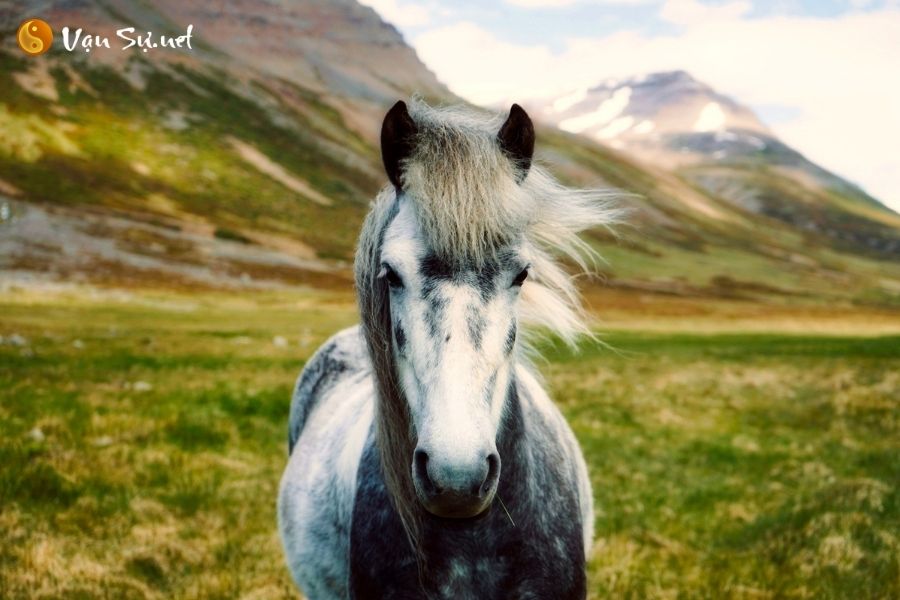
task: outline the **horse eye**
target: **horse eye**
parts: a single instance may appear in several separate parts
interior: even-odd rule
[[[384,276],[389,286],[392,288],[398,289],[403,287],[403,282],[399,275],[389,266],[385,265],[384,268],[385,269]]]
[[[518,287],[522,286],[528,275],[528,271],[527,268],[521,271],[515,278],[512,283],[512,286]]]

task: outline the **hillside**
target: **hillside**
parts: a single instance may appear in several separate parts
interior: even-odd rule
[[[0,57],[0,191],[9,199],[7,212],[20,220],[4,234],[6,268],[38,269],[109,280],[178,277],[186,282],[227,283],[235,278],[308,280],[308,271],[334,272],[334,259],[347,260],[367,201],[381,185],[380,161],[373,143],[385,104],[415,92],[444,92],[391,25],[384,24],[372,10],[350,2],[308,2],[290,8],[265,2],[245,2],[219,12],[181,2],[157,2],[154,9],[131,2],[88,3],[59,1],[41,15],[50,22],[113,37],[113,49],[67,53],[58,41],[50,53],[36,60],[22,56],[7,33]],[[192,52],[155,51],[151,54],[118,50],[113,31],[123,25],[177,35],[186,26],[172,23],[192,23],[197,34]],[[24,1],[2,12],[2,29],[10,32],[27,13]]]
[[[132,285],[267,287],[284,283],[347,288],[354,241],[368,202],[384,182],[376,141],[382,113],[394,100],[417,92],[432,100],[456,101],[419,60],[394,28],[352,0],[307,2],[295,5],[249,0],[215,8],[171,0],[147,4],[112,0],[101,3],[57,0],[40,14],[58,30],[63,24],[107,35],[123,25],[175,35],[194,24],[194,50],[141,53],[99,48],[90,53],[65,51],[59,40],[49,54],[29,59],[16,50],[11,32],[27,14],[25,1],[14,2],[0,10],[3,44],[0,50],[0,266],[4,279],[46,278]],[[848,184],[821,185],[830,175],[775,142],[763,161],[753,152],[709,159],[701,138],[690,138],[700,158],[674,164],[609,146],[610,142],[547,127],[539,129],[538,156],[569,184],[614,186],[626,192],[622,203],[634,208],[618,239],[598,230],[592,239],[607,259],[604,292],[731,298],[780,302],[897,304],[900,300],[900,219]],[[735,120],[754,135],[769,136],[764,126],[735,108]],[[598,307],[609,296],[595,296]]]

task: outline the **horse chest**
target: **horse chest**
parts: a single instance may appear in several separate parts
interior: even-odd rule
[[[415,559],[399,519],[391,504],[379,474],[376,452],[371,448],[365,452],[361,465],[351,532],[350,557],[350,597],[356,599],[372,598],[481,600],[506,599],[585,598],[584,557],[578,520],[572,519],[570,508],[558,503],[549,507],[540,519],[514,525],[505,512],[498,506],[474,522],[456,523],[451,520],[429,520],[426,524],[424,539],[427,567],[424,575],[425,593],[421,586]],[[507,488],[508,497],[513,497],[513,490]],[[514,502],[509,510],[517,511]]]

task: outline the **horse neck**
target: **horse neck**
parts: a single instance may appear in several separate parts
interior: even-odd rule
[[[514,369],[508,385],[506,406],[504,413],[504,419],[498,435],[497,446],[502,463],[499,487],[499,491],[505,495],[516,493],[523,488],[528,476],[528,456],[527,447],[529,440],[525,426],[522,400]]]

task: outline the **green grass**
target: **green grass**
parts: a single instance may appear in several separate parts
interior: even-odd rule
[[[611,334],[606,340],[620,355],[592,350],[574,358],[558,357],[548,365],[549,380],[581,442],[591,468],[597,507],[597,542],[592,567],[594,589],[599,597],[744,597],[889,598],[900,593],[900,492],[900,409],[900,337],[865,338],[752,335],[626,334]]]
[[[354,321],[353,304],[345,297],[320,293],[179,295],[139,293],[70,294],[10,292],[0,302],[0,430],[0,598],[296,598],[283,561],[275,527],[275,495],[285,458],[285,426],[291,385],[305,359],[330,333]],[[604,337],[610,348],[594,347],[574,356],[548,344],[541,370],[579,438],[590,465],[597,509],[596,542],[590,568],[592,597],[657,598],[891,598],[900,595],[900,409],[900,337],[800,336],[738,332],[707,335],[618,331]],[[7,343],[13,333],[26,339],[24,346]]]

